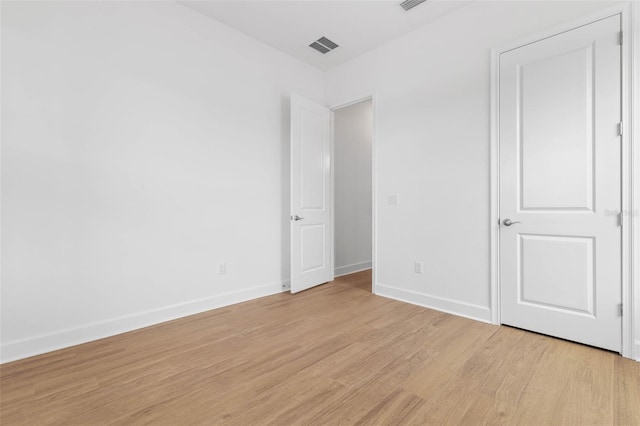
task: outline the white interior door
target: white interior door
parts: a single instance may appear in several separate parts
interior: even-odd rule
[[[330,112],[328,108],[294,95],[291,100],[291,292],[295,293],[326,282],[333,280],[333,267],[332,250],[333,232],[331,212],[331,157]]]
[[[621,228],[617,214],[621,208],[621,141],[618,125],[621,120],[621,48],[619,44],[620,16],[615,16],[500,54],[500,247],[501,319],[502,323],[616,351],[621,351]]]

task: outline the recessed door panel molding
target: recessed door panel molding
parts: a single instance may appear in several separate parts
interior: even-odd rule
[[[333,230],[331,206],[331,163],[330,112],[328,108],[295,95],[291,97],[291,228],[291,292],[295,293],[332,280],[334,271],[331,250],[333,243]]]
[[[324,243],[326,235],[324,224],[319,224],[315,225],[305,225],[301,226],[300,239],[300,244],[302,248],[302,259],[301,272],[305,273],[322,268],[326,265],[327,261],[325,257],[325,252],[326,252]]]
[[[595,318],[595,302],[596,298],[595,287],[595,237],[535,235],[527,235],[519,234],[518,277],[518,303],[567,313],[584,315]]]
[[[529,63],[517,64],[519,81],[517,94],[519,111],[518,115],[520,199],[521,210],[557,210],[594,211],[594,128],[593,124],[594,108],[594,53],[594,42],[583,47]]]
[[[325,169],[325,154],[326,148],[325,143],[328,139],[327,130],[325,125],[326,117],[323,111],[312,110],[307,108],[301,108],[301,159],[302,163],[301,168],[301,183],[300,187],[301,207],[304,209],[316,209],[320,210],[324,209],[325,203],[325,181],[324,177]]]
[[[615,351],[622,350],[622,325],[620,311],[622,296],[622,232],[616,212],[622,209],[621,139],[615,128],[621,119],[621,49],[618,41],[621,28],[620,16],[616,15],[501,53],[499,59],[499,201],[500,314],[502,323]]]

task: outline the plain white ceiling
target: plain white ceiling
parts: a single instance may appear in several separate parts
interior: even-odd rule
[[[283,1],[271,0],[252,1],[242,0],[180,1],[186,6],[240,31],[245,34],[322,70],[327,70],[405,34],[470,2],[469,1],[437,0],[428,0],[406,13],[399,5],[400,1],[388,0],[369,1],[365,0],[322,1],[306,0]],[[324,56],[307,45],[324,36],[337,43],[340,47]]]

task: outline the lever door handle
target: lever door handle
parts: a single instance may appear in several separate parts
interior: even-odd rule
[[[297,215],[295,215],[291,218],[295,221],[299,221],[304,219],[304,217],[301,217]]]
[[[514,224],[520,223],[522,222],[516,221],[512,221],[511,219],[507,218],[505,220],[504,218],[503,224],[508,227],[513,225]]]

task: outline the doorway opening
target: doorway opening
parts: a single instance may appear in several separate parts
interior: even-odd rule
[[[338,280],[372,292],[373,236],[373,99],[368,98],[332,109],[334,201],[334,275]]]

